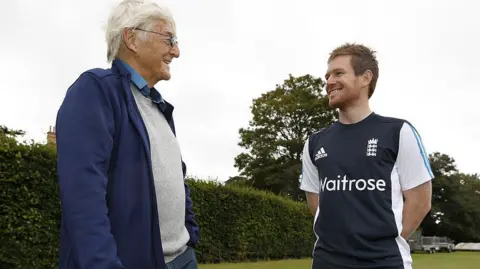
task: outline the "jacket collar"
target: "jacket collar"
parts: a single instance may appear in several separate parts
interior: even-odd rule
[[[145,91],[139,90],[146,96],[152,98],[152,101],[156,103],[161,111],[167,119],[168,122],[172,121],[172,116],[174,108],[172,104],[165,100],[163,98],[159,92],[154,88],[152,88],[151,91]],[[112,61],[112,66],[111,68],[113,73],[119,77],[126,77],[128,80],[128,84],[132,83],[134,78],[132,72],[128,69],[134,70],[128,67],[124,62],[117,58]],[[133,99],[133,96],[131,95],[130,88],[126,88],[128,99]],[[148,88],[147,84],[145,82],[145,87]]]

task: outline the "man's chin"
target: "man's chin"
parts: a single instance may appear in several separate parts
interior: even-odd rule
[[[170,72],[162,72],[161,76],[161,80],[165,80],[166,81],[170,80],[171,76]]]
[[[329,101],[329,106],[334,109],[340,108],[339,107],[340,103],[338,101],[330,100]]]

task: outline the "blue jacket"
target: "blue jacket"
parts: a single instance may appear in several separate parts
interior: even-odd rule
[[[115,59],[110,69],[94,69],[84,72],[68,90],[64,100],[58,112],[56,125],[57,153],[58,162],[57,166],[62,212],[60,238],[60,250],[59,269],[165,269],[154,186],[148,135],[131,91],[130,85],[131,73]],[[189,187],[185,183],[186,199],[186,216],[185,223],[190,235],[189,246],[195,247],[198,243],[199,229],[195,221]],[[165,116],[175,134],[174,122],[172,118],[173,106],[166,101]],[[186,172],[186,164],[182,162],[184,177]]]

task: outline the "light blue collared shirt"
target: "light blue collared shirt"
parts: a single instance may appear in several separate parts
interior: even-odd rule
[[[150,88],[149,89],[148,84],[146,80],[137,72],[129,65],[125,62],[121,60],[118,61],[131,73],[131,79],[133,83],[142,94],[147,97],[151,99],[154,103],[158,104],[161,110],[164,111],[166,106],[166,104],[163,98],[159,92],[154,87]]]

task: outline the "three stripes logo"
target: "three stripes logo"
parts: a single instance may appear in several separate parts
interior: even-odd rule
[[[314,159],[315,161],[321,158],[327,157],[328,155],[325,151],[323,147],[322,146],[316,154]]]

